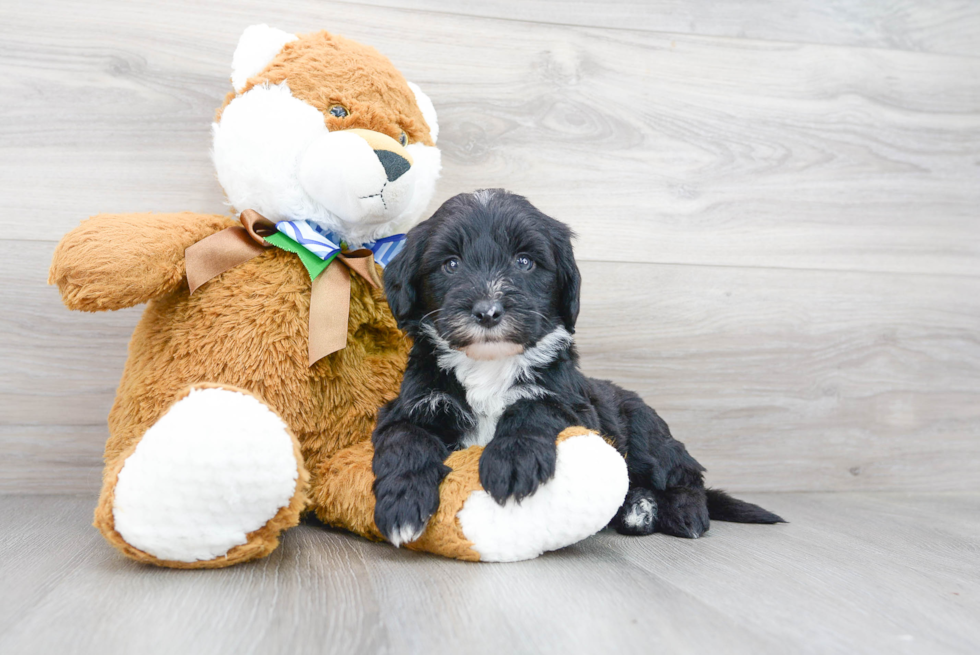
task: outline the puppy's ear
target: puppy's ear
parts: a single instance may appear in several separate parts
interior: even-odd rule
[[[574,333],[580,305],[581,276],[576,263],[571,242],[572,232],[567,226],[560,224],[561,229],[556,231],[555,244],[555,253],[557,280],[557,310],[568,333]]]
[[[422,300],[420,296],[422,279],[421,270],[423,257],[430,230],[427,224],[424,222],[409,231],[404,247],[390,262],[384,271],[384,284],[387,301],[399,328],[411,334],[415,323],[422,318]]]

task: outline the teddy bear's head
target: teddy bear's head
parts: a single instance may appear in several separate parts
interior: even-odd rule
[[[417,224],[432,197],[440,166],[440,153],[435,144],[439,132],[435,111],[429,98],[374,49],[327,32],[295,35],[263,25],[246,28],[234,53],[231,79],[233,86],[213,125],[213,158],[219,181],[236,211],[251,209],[274,221],[304,220],[313,222],[354,245],[402,232]]]

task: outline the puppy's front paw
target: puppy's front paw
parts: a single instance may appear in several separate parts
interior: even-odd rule
[[[417,540],[423,533],[429,520],[439,507],[439,480],[431,481],[431,477],[412,473],[376,479],[375,488],[376,503],[374,518],[377,527],[384,537],[396,547]]]
[[[518,502],[534,493],[540,484],[548,480],[554,476],[556,464],[556,446],[554,441],[530,438],[499,438],[491,441],[483,451],[479,464],[480,480],[483,487],[497,503],[503,505],[508,498],[514,497]]]

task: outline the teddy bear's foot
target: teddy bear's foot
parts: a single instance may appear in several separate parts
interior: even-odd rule
[[[277,546],[280,531],[297,523],[305,502],[306,474],[297,442],[280,418],[257,398],[245,392],[214,386],[193,388],[147,431],[138,444],[106,470],[102,499],[96,512],[96,524],[113,544],[135,559],[178,568],[204,568],[224,566],[267,555]]]
[[[568,428],[558,439],[556,468],[554,477],[541,485],[535,493],[519,502],[511,499],[500,505],[485,490],[473,491],[457,515],[462,532],[483,561],[507,562],[534,558],[543,553],[576,543],[604,528],[616,514],[622,504],[628,489],[628,475],[624,459],[610,444],[596,434],[582,428]]]
[[[445,462],[452,470],[441,482],[439,507],[418,539],[404,544],[405,548],[468,561],[516,561],[534,558],[546,551],[555,550],[578,542],[605,527],[623,504],[629,483],[625,460],[608,442],[585,428],[575,427],[564,430],[557,440],[556,475],[519,503],[511,499],[501,506],[479,485],[479,461],[484,448],[476,446],[452,453]],[[375,499],[373,494],[372,447],[369,441],[342,450],[323,464],[317,475],[319,484],[311,490],[312,506],[320,520],[375,540],[384,539],[374,522]]]

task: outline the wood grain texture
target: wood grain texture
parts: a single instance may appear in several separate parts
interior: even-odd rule
[[[635,389],[665,417],[674,433],[709,470],[709,483],[738,490],[980,490],[980,358],[976,330],[980,307],[974,278],[816,271],[583,262],[583,307],[576,336],[586,373]],[[45,286],[43,272],[53,244],[29,241],[0,243],[0,302],[7,309],[0,317],[5,338],[0,344],[0,458],[8,467],[0,477],[0,491],[25,493],[96,490],[107,413],[125,360],[126,345],[141,309],[88,315],[63,309],[55,289]]]
[[[455,0],[451,3],[434,0],[368,0],[362,4],[544,23],[751,39],[856,46],[975,56],[980,56],[980,46],[976,38],[980,24],[980,4],[966,0],[858,2],[851,0],[826,0],[819,2],[800,0],[743,0],[739,2],[719,2],[715,0],[536,0],[532,2],[515,2],[504,0]]]
[[[759,490],[930,489],[980,489],[980,357],[976,331],[980,310],[975,278],[735,268],[589,263],[583,265],[583,309],[576,337],[587,374],[613,380],[640,393],[668,421],[674,433],[709,470],[709,483]]]
[[[208,157],[210,120],[226,89],[231,52],[244,26],[263,21],[296,31],[325,27],[376,46],[430,93],[441,114],[444,175],[435,201],[485,185],[510,187],[575,227],[586,286],[579,337],[585,369],[640,391],[710,470],[709,481],[738,490],[977,489],[980,484],[980,349],[976,292],[980,261],[980,58],[931,53],[973,54],[959,37],[976,25],[975,4],[825,3],[808,7],[757,0],[736,9],[700,2],[680,6],[624,0],[599,6],[589,2],[455,4],[451,12],[419,0],[322,4],[306,0],[279,2],[273,16],[266,2],[122,2],[106,0],[81,5],[47,0],[3,3],[0,13],[0,226],[7,237],[0,250],[0,448],[0,492],[94,491],[108,413],[140,308],[100,316],[68,313],[44,281],[54,241],[88,214],[118,211],[226,211]]]
[[[89,523],[94,497],[0,497],[0,651],[7,653],[180,653],[303,652],[334,653],[666,652],[671,653],[974,653],[980,647],[977,548],[980,543],[980,498],[976,495],[768,494],[750,498],[786,515],[793,522],[776,527],[715,523],[704,538],[694,541],[655,536],[631,539],[606,531],[578,545],[529,562],[499,565],[463,563],[405,551],[305,524],[285,534],[282,547],[267,559],[221,571],[174,571],[141,566],[123,558],[100,539]]]
[[[92,313],[70,312],[62,305],[57,288],[46,285],[47,271],[55,245],[47,242],[19,242],[7,240],[0,244],[0,314],[0,327],[7,337],[0,342],[2,374],[0,378],[0,416],[4,425],[104,425],[126,359],[128,340],[144,308],[137,307],[115,312]]]
[[[6,6],[0,32],[4,62],[0,225],[11,238],[54,240],[88,214],[100,211],[189,210],[222,212],[222,197],[207,158],[210,119],[228,87],[228,60],[243,26],[268,19],[292,31],[324,26],[376,46],[430,93],[441,115],[445,175],[436,202],[462,190],[501,185],[528,195],[545,210],[572,224],[582,236],[580,256],[588,260],[967,274],[980,274],[980,242],[975,237],[980,203],[980,59],[897,51],[569,26],[347,4],[281,2],[271,18],[264,3],[120,3],[104,0],[82,6],[35,2]],[[974,25],[972,14],[938,8],[944,25]]]

